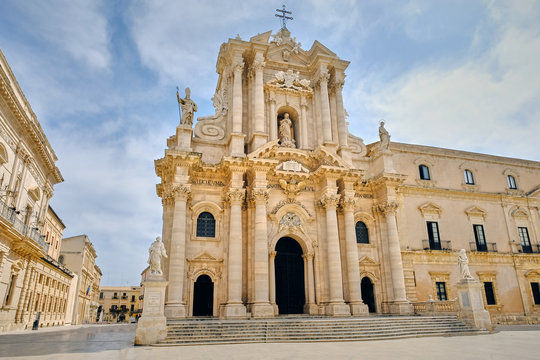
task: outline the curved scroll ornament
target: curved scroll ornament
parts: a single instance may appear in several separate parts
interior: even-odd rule
[[[222,140],[225,136],[225,122],[228,109],[227,93],[225,89],[221,89],[216,92],[212,98],[214,109],[215,107],[215,114],[210,116],[200,117],[197,118],[197,123],[194,129],[195,137],[206,140]]]

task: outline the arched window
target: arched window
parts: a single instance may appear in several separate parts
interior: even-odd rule
[[[360,221],[356,223],[356,237],[357,243],[360,243],[369,244],[369,240],[368,229],[365,223],[361,221]]]
[[[197,219],[197,224],[196,237],[215,237],[215,221],[214,217],[211,213],[207,212],[202,212]]]
[[[465,183],[468,184],[473,185],[475,184],[473,174],[470,170],[466,169],[465,171],[464,169],[464,175]]]
[[[419,165],[419,169],[420,179],[425,180],[430,180],[430,175],[428,166],[421,164],[423,165]]]
[[[517,185],[514,176],[510,175],[507,175],[507,177],[509,189],[517,189]]]

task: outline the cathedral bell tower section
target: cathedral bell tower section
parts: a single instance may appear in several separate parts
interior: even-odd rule
[[[316,41],[308,51],[302,49],[300,44],[290,33],[287,28],[283,28],[274,35],[270,31],[253,37],[247,42],[238,37],[222,44],[217,61],[218,85],[213,99],[216,115],[199,117],[194,132],[194,151],[205,153],[205,147],[220,145],[222,149],[222,156],[242,157],[259,149],[270,142],[276,141],[280,146],[308,150],[312,150],[321,145],[350,163],[351,151],[348,145],[348,131],[342,94],[346,69],[349,63],[340,59],[337,55]]]

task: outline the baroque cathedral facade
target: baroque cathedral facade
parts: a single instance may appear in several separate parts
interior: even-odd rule
[[[225,318],[272,317],[282,314],[302,314],[335,316],[364,315],[371,313],[406,314],[423,311],[426,303],[451,304],[455,297],[459,271],[456,264],[458,250],[467,249],[471,272],[484,286],[484,304],[492,316],[500,322],[537,321],[540,317],[540,162],[536,162],[430,147],[392,142],[382,123],[379,130],[381,141],[365,145],[362,139],[349,133],[342,93],[348,63],[317,41],[305,51],[285,27],[273,36],[269,31],[245,41],[237,37],[221,45],[216,66],[219,76],[213,101],[216,114],[192,119],[196,107],[187,90],[185,98],[177,97],[184,113],[175,135],[168,138],[164,157],[155,161],[156,174],[162,179],[156,190],[163,203],[163,239],[168,255],[162,268],[167,282],[165,314],[169,319],[196,316],[213,316]]]

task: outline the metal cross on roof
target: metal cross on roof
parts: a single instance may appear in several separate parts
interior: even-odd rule
[[[275,14],[275,16],[281,18],[280,20],[282,24],[282,25],[281,29],[286,28],[286,20],[293,20],[293,17],[287,16],[285,15],[288,14],[292,14],[292,12],[285,9],[285,5],[282,5],[282,9],[276,9],[276,12],[281,12],[281,16],[280,14]]]

